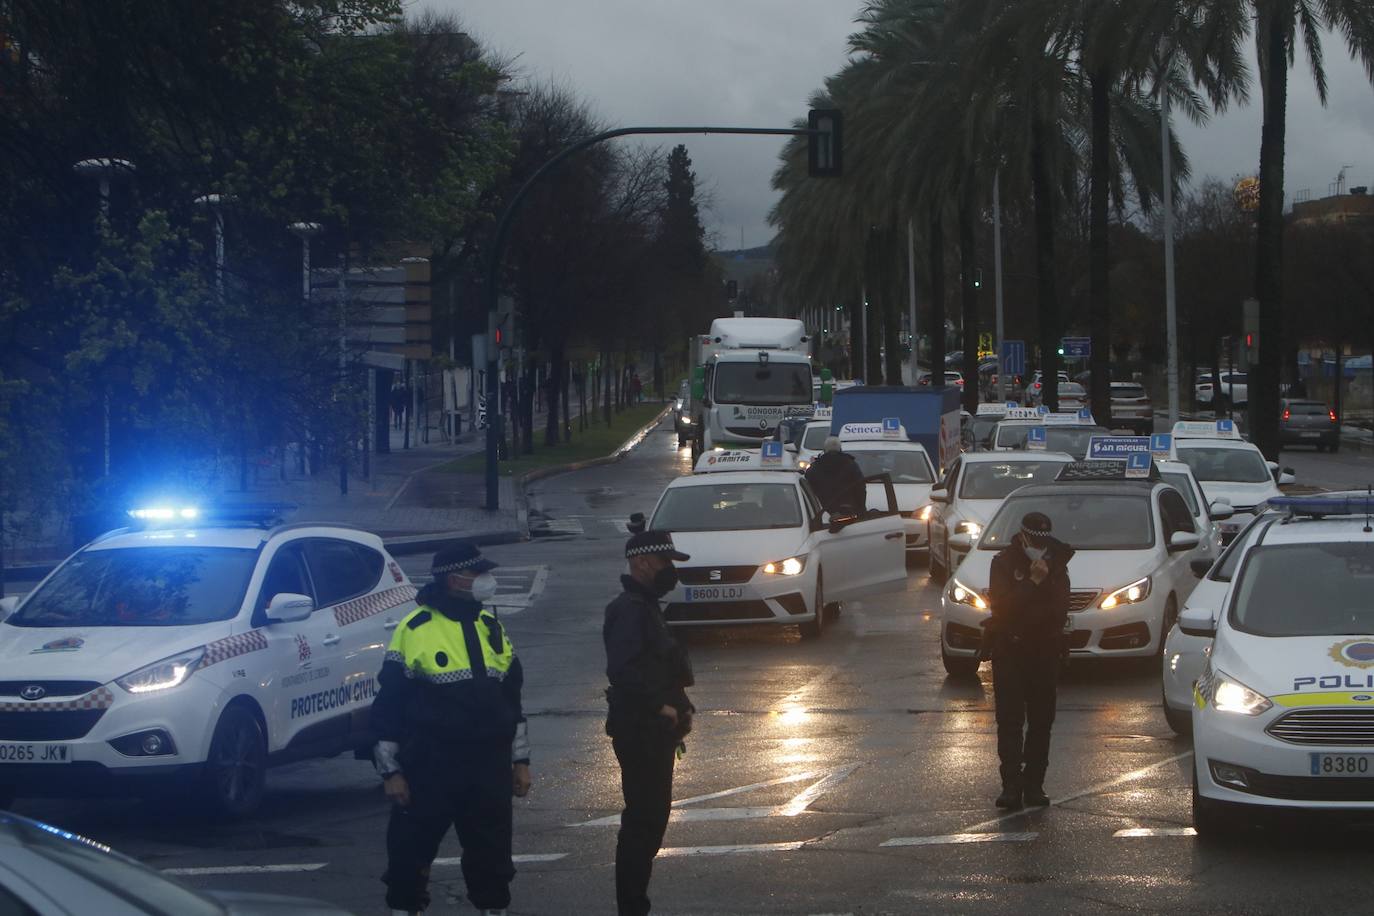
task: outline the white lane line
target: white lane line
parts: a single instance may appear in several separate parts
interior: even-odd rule
[[[658,857],[676,857],[729,855],[749,853],[764,853],[794,851],[801,849],[810,841],[796,841],[790,842],[715,846],[671,847],[660,849]]]
[[[679,800],[672,803],[672,808],[677,809],[698,803],[720,799],[774,786],[798,782],[823,776],[825,771],[810,771],[761,782]],[[619,824],[619,814],[565,826],[573,827],[615,826]],[[736,810],[754,810],[752,809],[732,809]],[[674,810],[674,814],[683,813]]]
[[[544,863],[558,861],[567,857],[568,853],[553,853],[549,854],[527,854],[513,855],[512,860],[517,864],[525,864]],[[461,857],[440,857],[433,860],[432,865],[441,867],[448,866],[461,866]]]
[[[813,784],[783,805],[778,808],[778,816],[789,817],[796,817],[803,813],[823,795],[845,780],[860,764],[854,763],[833,771],[823,779]]]
[[[296,864],[225,866],[171,868],[162,870],[163,874],[178,876],[198,876],[308,872],[317,871],[326,867],[329,863],[302,863]]]
[[[931,846],[938,845],[956,845],[995,842],[1028,842],[1038,838],[1038,832],[994,832],[982,833],[972,832],[939,836],[909,837],[893,838],[879,845],[883,847]]]
[[[1113,834],[1113,838],[1179,837],[1193,837],[1197,835],[1196,830],[1190,826],[1181,828],[1134,828],[1118,830]]]

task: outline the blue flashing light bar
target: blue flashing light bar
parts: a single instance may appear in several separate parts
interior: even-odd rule
[[[1275,497],[1267,500],[1267,505],[1272,508],[1288,510],[1294,514],[1318,517],[1327,516],[1361,516],[1374,515],[1374,495],[1353,495],[1331,496],[1313,495],[1311,496],[1289,496]]]
[[[296,504],[283,502],[267,503],[249,503],[229,504],[206,507],[170,504],[157,504],[137,507],[129,510],[128,515],[134,520],[148,525],[191,524],[211,525],[220,524],[244,524],[273,525],[298,508]]]

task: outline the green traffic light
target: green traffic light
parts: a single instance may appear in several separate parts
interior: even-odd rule
[[[1057,353],[1059,356],[1063,356],[1065,352],[1064,348],[1061,347],[1057,349]]]

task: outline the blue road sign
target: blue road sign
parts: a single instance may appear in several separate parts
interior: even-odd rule
[[[1045,450],[1047,446],[1046,428],[1042,426],[1038,426],[1029,428],[1027,438],[1027,448],[1035,450]]]
[[[1004,340],[1001,345],[1001,370],[1008,375],[1024,375],[1026,371],[1025,358],[1026,350],[1024,340]]]
[[[1061,339],[1061,346],[1063,350],[1063,355],[1067,358],[1089,358],[1091,354],[1091,339],[1084,337],[1066,337]]]
[[[1149,437],[1123,436],[1094,436],[1090,438],[1087,457],[1091,460],[1124,460],[1137,453],[1150,454],[1151,443]]]
[[[1153,457],[1147,452],[1133,452],[1127,458],[1126,477],[1131,478],[1140,478],[1149,477]]]

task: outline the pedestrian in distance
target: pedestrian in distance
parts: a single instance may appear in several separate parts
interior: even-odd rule
[[[1055,717],[1057,680],[1064,653],[1064,629],[1068,614],[1070,587],[1067,565],[1075,550],[1051,536],[1052,520],[1041,512],[1026,513],[1019,531],[992,560],[989,591],[990,615],[984,626],[980,658],[992,661],[994,693],[1002,790],[994,804],[1009,809],[1050,804],[1043,787],[1049,760],[1051,729]]]
[[[624,548],[630,572],[621,577],[623,592],[606,607],[603,635],[607,655],[608,713],[606,728],[620,767],[624,802],[616,848],[615,878],[617,911],[620,916],[644,916],[651,911],[648,891],[653,861],[660,849],[670,814],[675,759],[685,752],[684,737],[691,731],[694,709],[684,689],[694,684],[688,653],[671,635],[658,602],[678,584],[674,562],[691,559],[676,549],[668,532],[646,531],[632,535]]]
[[[378,678],[380,688],[370,718],[378,737],[373,758],[392,806],[387,833],[386,903],[394,916],[420,913],[429,905],[428,873],[445,833],[453,827],[463,848],[461,868],[470,901],[483,915],[503,916],[510,901],[510,884],[515,874],[512,858],[512,795],[523,798],[531,788],[527,727],[520,703],[524,669],[498,619],[483,604],[496,594],[495,565],[469,544],[439,550],[432,562],[433,579],[417,596],[418,607],[397,625]]]
[[[834,515],[862,516],[866,511],[866,493],[865,476],[853,455],[844,452],[839,437],[829,436],[824,441],[822,454],[817,457],[803,475],[824,509]]]

